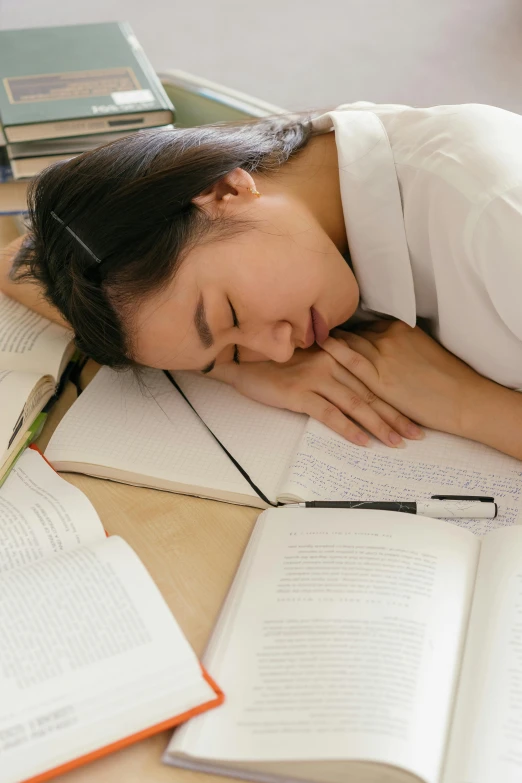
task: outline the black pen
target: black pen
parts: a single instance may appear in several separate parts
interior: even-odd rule
[[[421,515],[433,518],[496,518],[498,509],[493,497],[463,496],[433,496],[430,500],[413,502],[409,501],[312,501],[292,504],[284,504],[284,508],[303,508],[381,510]]]

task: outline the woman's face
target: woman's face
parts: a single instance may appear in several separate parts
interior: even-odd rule
[[[208,371],[216,364],[234,361],[243,362],[269,360],[287,362],[296,348],[307,348],[315,341],[325,340],[328,331],[347,320],[357,308],[360,293],[353,273],[330,237],[308,209],[287,194],[270,193],[268,198],[254,198],[242,185],[200,202],[212,215],[223,214],[232,219],[236,216],[250,220],[254,226],[226,238],[208,241],[194,247],[185,257],[172,281],[161,291],[148,298],[139,309],[132,323],[133,359],[143,365],[166,369],[184,369]]]

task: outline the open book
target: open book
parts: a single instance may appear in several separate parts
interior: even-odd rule
[[[18,783],[23,780],[40,781],[175,724],[222,701],[222,695],[204,671],[142,563],[122,538],[107,538],[96,512],[82,492],[59,477],[37,451],[27,449],[0,490],[0,778],[3,783]]]
[[[521,684],[522,526],[494,530],[482,539],[448,522],[387,512],[302,509],[280,509],[265,511],[259,518],[204,658],[228,694],[221,709],[196,718],[176,732],[163,760],[176,766],[262,781],[314,781],[342,783],[394,783],[417,780],[432,783],[519,783],[522,778]]]
[[[44,318],[10,298],[0,293],[0,484],[22,448],[34,435],[31,428],[36,418],[53,394],[64,369],[74,352],[73,336],[70,331]]]
[[[319,499],[338,500],[424,500],[437,493],[495,496],[500,510],[496,520],[458,520],[479,534],[493,526],[512,525],[522,513],[522,463],[479,444],[428,430],[425,440],[407,442],[406,448],[394,450],[374,441],[369,448],[354,446],[317,422],[301,414],[275,409],[245,398],[225,384],[190,373],[174,373],[174,377],[201,417],[272,503]],[[139,383],[131,373],[118,373],[103,367],[62,420],[48,446],[45,454],[57,470],[81,472],[125,482],[261,507],[266,506],[175,388],[161,371],[145,371]]]

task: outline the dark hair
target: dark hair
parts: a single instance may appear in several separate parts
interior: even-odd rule
[[[267,173],[275,170],[305,146],[312,134],[310,115],[279,116],[253,122],[212,125],[186,129],[154,129],[136,133],[46,169],[31,185],[28,198],[30,232],[13,264],[14,279],[32,278],[40,283],[48,301],[59,309],[75,331],[77,347],[100,363],[119,368],[134,364],[131,355],[131,328],[125,315],[136,298],[154,292],[171,279],[186,254],[194,244],[210,237],[228,235],[243,228],[237,222],[211,220],[192,200],[237,167],[253,172]],[[93,268],[93,258],[64,226],[69,227],[103,264],[104,274],[101,282],[85,271]]]

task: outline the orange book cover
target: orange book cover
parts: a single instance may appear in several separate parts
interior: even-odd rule
[[[153,735],[174,727],[197,715],[205,712],[222,704],[225,697],[223,692],[201,665],[203,677],[215,692],[216,698],[183,713],[124,738],[51,769],[45,771],[22,782],[23,783],[42,783],[58,775],[63,774],[77,767],[81,766]]]
[[[56,776],[64,773],[128,746],[167,729],[173,728],[193,717],[221,705],[225,698],[224,693],[206,671],[200,663],[203,677],[213,690],[215,694],[215,698],[178,715],[154,725],[134,734],[116,741],[56,767],[45,771],[22,782],[24,783],[42,783]],[[28,447],[39,453],[49,466],[54,469],[37,446],[32,444]]]
[[[33,450],[37,452],[52,469],[54,470],[54,468],[37,445],[35,443],[31,443],[28,448]]]

